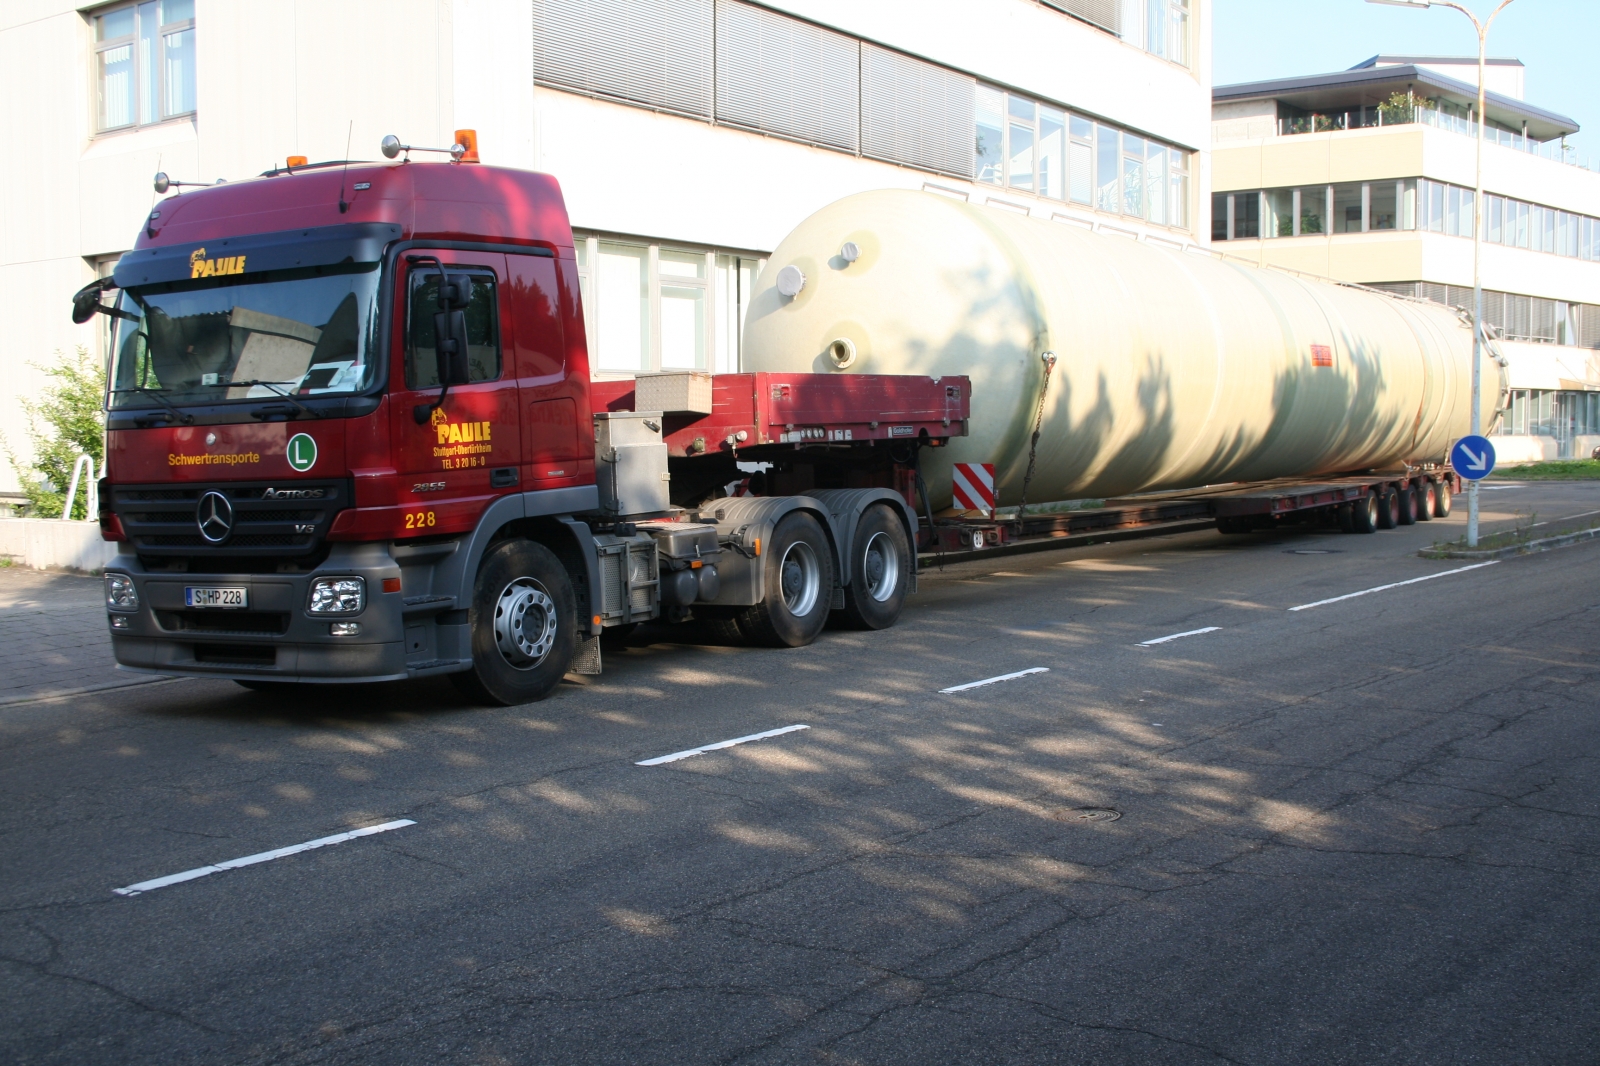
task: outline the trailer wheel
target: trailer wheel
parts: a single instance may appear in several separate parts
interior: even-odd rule
[[[1452,509],[1452,487],[1449,480],[1439,482],[1437,489],[1434,510],[1435,517],[1448,518]]]
[[[1251,524],[1247,518],[1235,516],[1217,516],[1216,521],[1216,527],[1221,534],[1243,534],[1251,532]]]
[[[831,546],[816,519],[806,512],[793,511],[779,521],[765,550],[766,559],[763,600],[738,615],[738,629],[752,643],[775,647],[800,647],[812,643],[823,629],[829,614],[833,574]]]
[[[851,583],[844,589],[845,606],[842,613],[850,628],[877,630],[889,628],[896,622],[904,606],[911,565],[909,542],[902,524],[886,506],[879,504],[866,509],[857,525],[854,540]]]
[[[488,552],[479,568],[469,615],[473,663],[469,672],[450,674],[452,682],[470,697],[491,704],[512,705],[542,700],[557,686],[571,664],[575,649],[577,622],[575,598],[570,578],[558,558],[545,546],[525,539],[503,541]]]
[[[1369,491],[1360,500],[1353,502],[1352,513],[1352,531],[1359,534],[1373,534],[1379,526],[1379,499],[1377,494]]]
[[[1399,494],[1391,487],[1386,487],[1382,492],[1379,499],[1378,522],[1378,528],[1387,530],[1396,528],[1399,523]]]
[[[1349,501],[1338,505],[1335,510],[1335,515],[1340,531],[1344,533],[1351,533],[1355,531],[1355,505]]]
[[[1433,518],[1437,504],[1435,482],[1424,479],[1417,487],[1416,521],[1429,521]]]
[[[1417,520],[1418,501],[1414,487],[1408,487],[1398,491],[1396,495],[1397,507],[1396,521],[1398,526],[1406,526],[1414,524]]]

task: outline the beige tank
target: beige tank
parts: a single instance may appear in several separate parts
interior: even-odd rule
[[[1469,432],[1471,328],[1455,311],[1028,217],[921,192],[890,190],[853,195],[814,213],[781,242],[755,286],[744,327],[744,370],[971,376],[973,393],[969,435],[922,456],[934,507],[949,505],[951,462],[993,462],[1000,506],[1019,500],[1042,387],[1046,393],[1030,501],[1089,498],[1227,482],[1328,475],[1444,460],[1453,441]],[[1506,385],[1497,352],[1484,352],[1481,425],[1492,427]],[[1057,359],[1045,389],[1045,353]]]

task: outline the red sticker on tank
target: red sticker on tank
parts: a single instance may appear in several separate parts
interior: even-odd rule
[[[1332,350],[1330,346],[1313,344],[1310,349],[1311,353],[1312,365],[1316,367],[1330,367],[1334,366]]]

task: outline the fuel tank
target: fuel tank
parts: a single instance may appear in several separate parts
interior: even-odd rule
[[[888,189],[852,195],[811,215],[780,243],[757,282],[744,326],[744,370],[779,372],[970,375],[973,391],[968,435],[921,454],[934,507],[950,504],[950,466],[957,461],[994,463],[999,505],[1018,503],[1037,418],[1040,432],[1028,500],[1042,502],[1285,477],[1310,477],[1443,461],[1453,441],[1469,432],[1472,325],[1453,310],[923,193]],[[1507,384],[1492,343],[1483,354],[1481,426],[1492,427]]]

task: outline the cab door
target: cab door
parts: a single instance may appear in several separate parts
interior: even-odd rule
[[[541,255],[508,253],[506,257],[510,288],[510,302],[515,330],[515,357],[522,402],[524,470],[528,489],[560,487],[592,481],[592,428],[587,406],[587,366],[574,367],[568,357],[569,342],[563,327],[564,311],[556,258]]]
[[[470,531],[490,499],[521,490],[522,439],[521,416],[513,357],[505,255],[494,253],[417,249],[406,253],[394,303],[402,336],[391,372],[393,400],[391,410],[395,462],[402,479],[399,502],[406,505],[404,537]],[[438,308],[439,269],[428,257],[437,257],[447,272],[471,278],[471,293],[466,313],[469,381],[450,387],[442,403],[419,424],[414,411],[420,406],[433,404],[440,396],[433,318]]]

